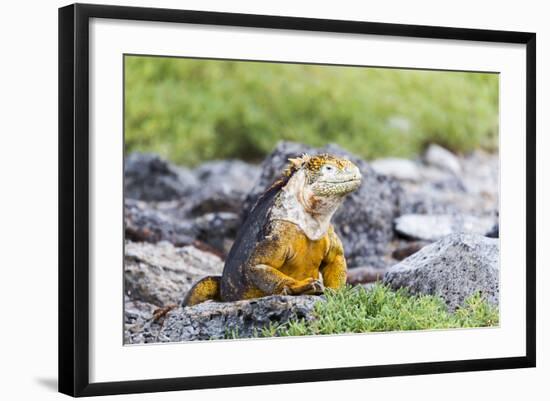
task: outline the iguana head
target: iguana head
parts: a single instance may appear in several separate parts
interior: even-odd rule
[[[328,154],[323,154],[312,156],[305,154],[298,158],[293,158],[289,159],[290,163],[284,173],[288,176],[293,176],[297,171],[302,170],[304,175],[303,189],[318,197],[336,197],[345,195],[357,189],[361,182],[361,174],[358,168],[351,161]]]
[[[285,191],[293,194],[308,213],[315,215],[326,215],[330,218],[345,196],[358,188],[361,182],[361,174],[358,168],[350,161],[346,159],[327,154],[311,156],[305,154],[300,157],[289,159],[289,164],[284,173],[288,180]]]

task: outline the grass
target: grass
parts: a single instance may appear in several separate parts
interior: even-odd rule
[[[386,156],[410,157],[419,154],[428,143],[438,143],[456,152],[465,152],[478,148],[495,150],[498,142],[498,75],[494,74],[281,64],[131,56],[125,56],[125,151],[152,151],[180,164],[195,165],[206,160],[225,158],[239,158],[250,161],[259,161],[281,140],[292,140],[318,147],[332,141],[367,159]]]
[[[465,304],[453,313],[449,313],[442,298],[434,296],[410,296],[405,289],[394,291],[381,284],[377,283],[371,289],[367,290],[359,286],[354,287],[348,286],[341,290],[326,292],[326,302],[318,302],[315,306],[314,312],[316,319],[311,321],[299,320],[271,326],[264,329],[257,335],[261,337],[315,335],[394,331],[435,329],[464,328],[496,326],[499,321],[499,308],[489,305],[478,293],[465,300]]]

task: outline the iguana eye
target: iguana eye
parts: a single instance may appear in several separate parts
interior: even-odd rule
[[[325,171],[332,171],[333,169],[333,167],[329,165],[326,165],[323,167]]]

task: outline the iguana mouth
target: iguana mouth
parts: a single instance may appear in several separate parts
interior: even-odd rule
[[[329,184],[340,184],[351,183],[360,182],[361,180],[361,178],[353,178],[349,179],[336,181],[321,181],[318,183]]]

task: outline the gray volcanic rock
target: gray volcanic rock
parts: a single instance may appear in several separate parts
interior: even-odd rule
[[[348,196],[333,218],[333,224],[344,245],[347,261],[349,266],[369,265],[382,268],[386,265],[381,256],[387,254],[390,241],[394,238],[393,221],[399,212],[399,198],[401,190],[399,183],[392,179],[378,174],[363,160],[335,145],[331,144],[322,148],[315,148],[292,142],[280,142],[276,148],[264,161],[261,166],[261,174],[259,179],[248,195],[244,204],[242,216],[243,220],[258,198],[281,174],[288,162],[288,158],[299,156],[303,153],[315,154],[326,153],[347,157],[359,167],[363,176],[362,183],[358,190]]]
[[[125,221],[125,239],[137,242],[143,242],[156,243],[162,241],[167,241],[178,247],[189,245],[220,255],[226,255],[235,237],[240,220],[237,214],[228,212],[206,213],[197,217],[184,217],[178,216],[177,206],[179,202],[161,202],[153,204],[126,198],[124,207]]]
[[[392,252],[392,258],[396,260],[396,261],[400,261],[408,257],[417,252],[425,246],[430,244],[432,242],[426,241],[397,241],[395,249]]]
[[[384,277],[383,281],[394,289],[405,287],[413,294],[425,294],[441,296],[445,301],[450,311],[463,304],[464,300],[479,291],[491,304],[498,305],[499,299],[499,240],[473,234],[453,234],[423,248],[419,251],[390,268]]]
[[[194,219],[192,223],[198,239],[199,240],[218,250],[224,255],[228,254],[239,227],[240,221],[238,214],[227,212],[218,212],[216,213],[208,213]]]
[[[160,307],[172,304],[179,304],[185,294],[198,279],[208,275],[221,275],[223,268],[223,263],[220,258],[211,253],[204,252],[192,246],[178,248],[167,242],[160,242],[156,244],[127,242],[125,244],[124,283],[124,290],[129,299],[149,303]]]
[[[395,230],[402,235],[412,239],[428,241],[436,241],[450,234],[464,232],[485,235],[493,228],[495,221],[493,218],[485,218],[463,215],[431,215],[409,214],[398,217],[395,221]]]
[[[238,189],[212,186],[203,186],[202,188],[186,198],[183,206],[175,210],[174,216],[180,217],[191,218],[201,216],[208,213],[224,212],[235,213],[240,213],[246,193]]]
[[[429,164],[449,171],[453,173],[458,175],[461,171],[461,166],[459,161],[457,157],[452,153],[448,150],[440,146],[435,144],[431,144],[426,151],[424,157],[425,161]]]
[[[127,344],[156,342],[162,321],[153,319],[154,312],[158,309],[157,306],[148,303],[135,300],[131,300],[125,295],[124,316],[125,320],[124,325],[124,343]]]
[[[202,164],[193,171],[198,180],[202,186],[211,186],[228,190],[235,189],[245,194],[249,192],[260,175],[260,170],[259,166],[239,160],[214,160]]]
[[[488,237],[493,238],[499,238],[499,223],[496,223],[485,235]]]
[[[461,158],[462,172],[462,181],[467,192],[477,196],[481,199],[493,200],[494,199],[498,200],[500,176],[500,159],[498,153],[487,153],[483,151],[477,150]],[[499,208],[497,203],[494,208]]]
[[[189,307],[180,307],[169,312],[158,335],[158,342],[174,342],[196,340],[221,339],[231,337],[235,335],[242,339],[252,337],[271,324],[278,324],[293,320],[305,319],[309,320],[314,319],[313,312],[314,304],[323,298],[315,296],[281,296],[277,295],[254,299],[232,302],[207,302]]]
[[[316,153],[315,149],[299,143],[282,141],[277,144],[277,146],[273,152],[265,158],[260,167],[260,174],[258,179],[255,184],[249,192],[245,200],[243,207],[243,214],[248,213],[259,197],[280,175],[288,163],[288,158],[299,156],[304,152]]]
[[[371,161],[371,167],[379,174],[391,177],[401,181],[419,181],[422,177],[419,167],[416,163],[408,159],[390,158],[384,158]]]
[[[375,282],[382,279],[383,276],[387,269],[375,268],[368,266],[361,266],[348,269],[347,274],[347,284],[354,285]]]
[[[191,171],[185,168],[176,166],[154,154],[138,153],[132,153],[125,159],[124,174],[125,197],[133,199],[148,201],[162,201],[178,199],[195,191],[199,183]]]
[[[125,295],[125,304],[124,308],[125,316],[124,315],[126,325],[130,326],[143,324],[147,321],[152,317],[154,312],[158,308],[155,305],[145,302],[135,300],[131,300],[128,296]]]
[[[178,202],[166,203],[162,205],[166,213],[180,219],[194,218],[213,213],[228,213],[239,214],[246,196],[254,184],[259,175],[259,166],[237,160],[219,160],[203,163],[192,172],[200,185]]]
[[[210,213],[241,213],[243,201],[259,175],[259,167],[239,160],[220,160],[203,163],[193,171],[199,186],[186,196],[183,202],[175,203],[171,214],[179,218],[189,218],[198,217]]]
[[[183,246],[192,244],[196,236],[196,231],[190,222],[175,219],[168,215],[151,207],[145,202],[125,198],[124,208],[125,238],[136,242],[146,242],[155,243],[161,241],[167,241],[177,246]]]
[[[498,214],[499,206],[499,154],[492,154],[481,151],[475,151],[460,158],[461,171],[458,175],[444,168],[417,163],[420,174],[422,178],[418,181],[399,181],[403,190],[400,203],[401,207],[401,214],[462,214],[483,217],[494,217]]]

